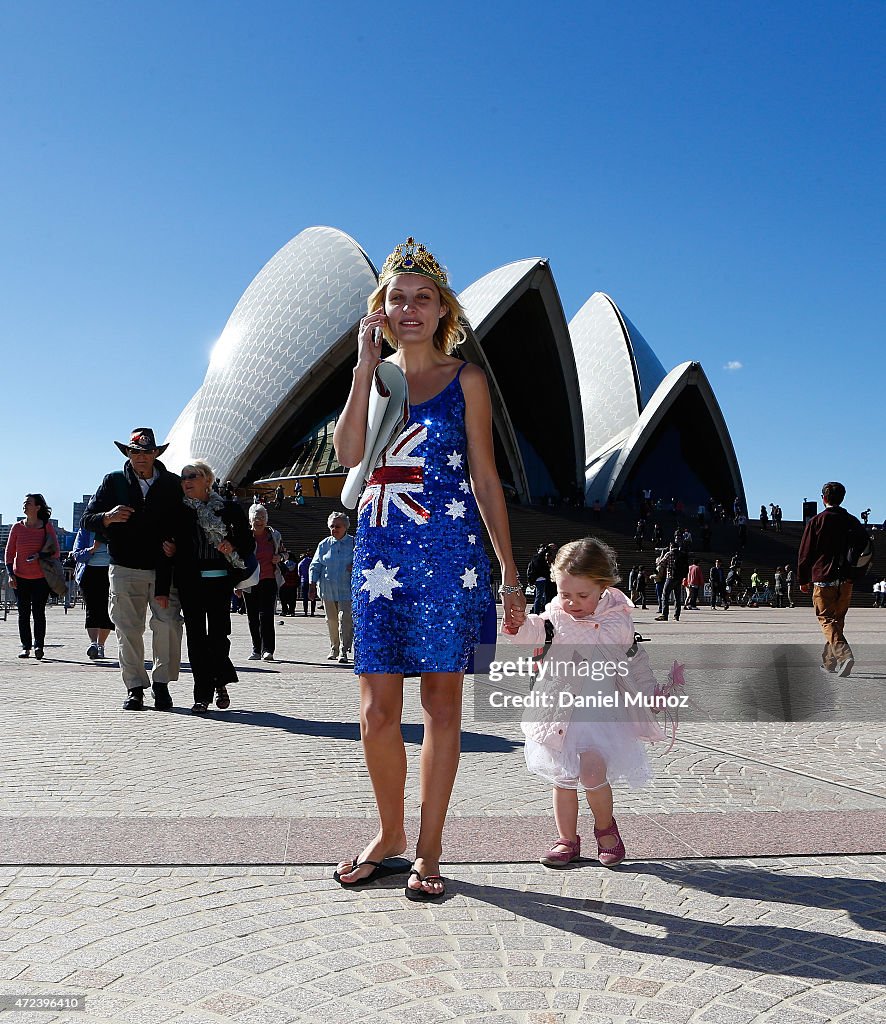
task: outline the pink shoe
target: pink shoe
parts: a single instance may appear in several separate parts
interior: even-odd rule
[[[580,851],[581,837],[577,836],[574,841],[558,838],[554,841],[546,854],[540,859],[540,863],[546,866],[554,868],[564,868],[570,863],[580,859]],[[557,846],[566,847],[563,851],[555,850]]]
[[[626,851],[617,826],[616,820],[613,816],[611,825],[599,831],[595,826],[594,833],[598,847],[598,860],[604,867],[613,867],[622,862],[626,856]],[[619,839],[616,846],[610,849],[605,849],[600,846],[599,838],[610,835],[614,835]]]

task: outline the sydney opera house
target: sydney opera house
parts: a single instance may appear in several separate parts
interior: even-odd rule
[[[609,296],[596,291],[567,324],[548,260],[530,257],[490,271],[459,294],[469,320],[468,337],[459,354],[486,370],[492,395],[495,451],[499,475],[508,492],[522,503],[582,496],[587,504],[623,499],[633,503],[645,488],[660,496],[679,496],[688,506],[714,498],[729,503],[745,494],[729,431],[701,364],[688,360],[667,372],[639,331]],[[165,462],[175,470],[191,457],[204,457],[222,479],[264,485],[320,473],[326,494],[334,493],[345,479],[332,445],[333,428],[347,397],[356,356],[356,330],[379,274],[369,257],[351,237],[328,226],[304,229],[274,255],[242,295],[213,351],[205,379],[172,428]]]

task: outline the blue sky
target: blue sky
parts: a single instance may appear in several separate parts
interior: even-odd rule
[[[0,513],[11,522],[26,491],[43,491],[64,526],[71,526],[71,503],[122,461],[112,443],[143,422],[163,436],[203,379],[210,350],[242,292],[275,251],[306,226],[326,223],[350,233],[377,263],[408,233],[428,243],[460,289],[500,264],[531,256],[549,257],[568,319],[596,289],[608,292],[640,329],[668,370],[688,358],[701,361],[723,409],[742,468],[749,505],[778,501],[791,519],[828,478],[846,482],[850,511],[873,507],[872,521],[886,518],[883,464],[883,178],[882,61],[886,8],[882,3],[530,4],[367,5],[346,0],[335,5],[293,3],[11,4],[0,7],[3,40],[0,185],[0,296],[5,418],[0,433]]]

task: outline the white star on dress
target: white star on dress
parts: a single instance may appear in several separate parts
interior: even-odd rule
[[[362,570],[365,580],[360,589],[368,591],[370,603],[378,597],[383,596],[389,600],[393,600],[393,588],[402,587],[402,583],[398,581],[395,577],[401,567],[394,567],[387,569],[379,559],[371,570]]]
[[[473,545],[476,544],[476,535],[472,534],[468,534],[468,542]]]
[[[464,493],[470,493],[470,487],[469,483],[465,480],[460,482],[459,487]]]
[[[454,520],[458,518],[464,518],[466,509],[465,503],[454,499],[446,505],[446,514],[452,517]]]
[[[459,468],[462,466],[463,456],[453,449],[453,453],[447,456],[447,462],[449,467],[454,468]]]
[[[478,577],[476,568],[466,568],[464,573],[460,578],[463,584],[463,588],[468,589],[474,589],[478,583]]]

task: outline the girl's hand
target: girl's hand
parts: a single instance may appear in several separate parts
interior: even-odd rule
[[[217,546],[217,550],[224,555],[227,556],[231,555],[233,551],[233,546],[228,540],[224,540]]]
[[[364,366],[374,371],[381,360],[382,343],[383,339],[382,329],[387,323],[385,312],[381,309],[361,319],[358,334],[358,366]]]
[[[166,557],[171,558],[175,556],[177,548],[174,542],[169,540],[164,540],[162,543],[162,548]]]

